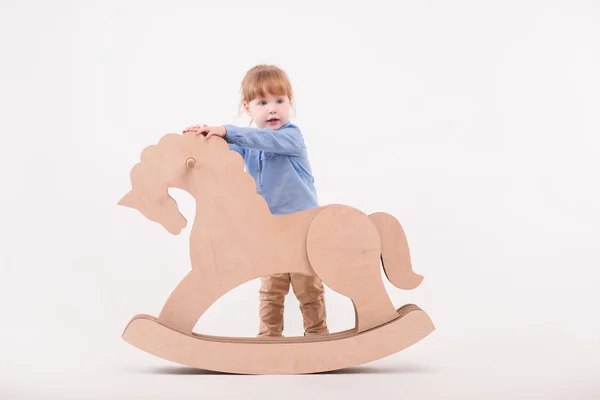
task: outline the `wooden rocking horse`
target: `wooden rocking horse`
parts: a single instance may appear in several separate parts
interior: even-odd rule
[[[167,189],[173,187],[188,191],[196,201],[195,221],[190,236],[191,269],[170,295],[158,317],[140,314],[133,317],[123,331],[123,339],[135,347],[161,358],[184,365],[207,370],[246,374],[289,374],[312,373],[342,369],[373,361],[391,355],[416,343],[434,331],[434,325],[428,315],[416,305],[411,304],[395,309],[381,279],[381,263],[389,281],[398,288],[408,290],[418,287],[424,278],[413,272],[406,238],[400,223],[388,213],[366,214],[352,207],[343,205],[326,205],[286,215],[272,215],[264,198],[257,194],[255,180],[245,171],[242,157],[220,137],[207,138],[192,133],[180,134],[172,133],[162,137],[159,142],[144,149],[140,161],[131,170],[132,189],[117,204],[136,209],[149,219],[162,225],[169,232],[177,236],[187,223]],[[223,337],[198,334],[192,331],[200,317],[219,298],[239,285],[265,275],[293,272],[318,275],[329,288],[351,299],[355,309],[355,327],[347,331],[316,336],[294,337]]]

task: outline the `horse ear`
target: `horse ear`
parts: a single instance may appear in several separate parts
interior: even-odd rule
[[[132,208],[136,208],[136,198],[133,192],[131,191],[124,195],[118,203],[118,205]]]

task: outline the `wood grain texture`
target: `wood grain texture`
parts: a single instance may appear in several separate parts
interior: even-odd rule
[[[391,215],[384,213],[367,214],[347,205],[326,205],[286,215],[272,215],[265,200],[257,193],[255,180],[245,172],[242,158],[219,137],[206,138],[189,133],[164,135],[157,144],[146,147],[130,173],[132,188],[118,203],[137,210],[147,218],[160,224],[170,233],[179,234],[188,224],[167,189],[173,187],[188,191],[196,201],[196,211],[190,236],[191,270],[168,297],[157,319],[150,316],[135,316],[122,334],[125,340],[144,351],[178,363],[225,372],[256,373],[292,373],[315,372],[348,367],[389,355],[415,343],[433,331],[433,324],[425,312],[414,305],[395,310],[381,278],[381,260],[386,274],[392,284],[401,289],[415,289],[424,277],[413,272],[406,237],[400,223]],[[351,299],[356,311],[355,328],[347,332],[298,339],[230,338],[209,337],[195,334],[193,329],[199,319],[214,302],[237,286],[265,275],[292,272],[317,275],[333,290]],[[252,359],[245,364],[243,356]]]

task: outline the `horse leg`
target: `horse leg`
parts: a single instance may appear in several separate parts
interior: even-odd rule
[[[168,327],[185,334],[191,334],[198,320],[211,305],[230,289],[216,284],[216,279],[212,279],[200,270],[192,269],[175,288],[165,303],[158,317],[159,322]]]
[[[382,280],[380,267],[381,243],[377,229],[367,215],[351,207],[338,205],[326,207],[316,215],[310,225],[307,236],[307,250],[310,263],[316,274],[333,290],[350,298],[355,308],[356,316],[356,329],[360,332],[373,328],[397,318],[398,314],[388,295]]]

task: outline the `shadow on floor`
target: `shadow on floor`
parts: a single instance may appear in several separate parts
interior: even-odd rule
[[[365,374],[402,374],[425,373],[432,373],[437,371],[433,368],[412,364],[401,364],[397,365],[377,366],[360,366],[331,371],[308,374],[306,375],[335,375],[356,374],[360,375]],[[243,374],[226,373],[181,366],[172,366],[170,367],[136,368],[129,368],[125,371],[131,373],[144,374],[171,375],[245,375]]]

